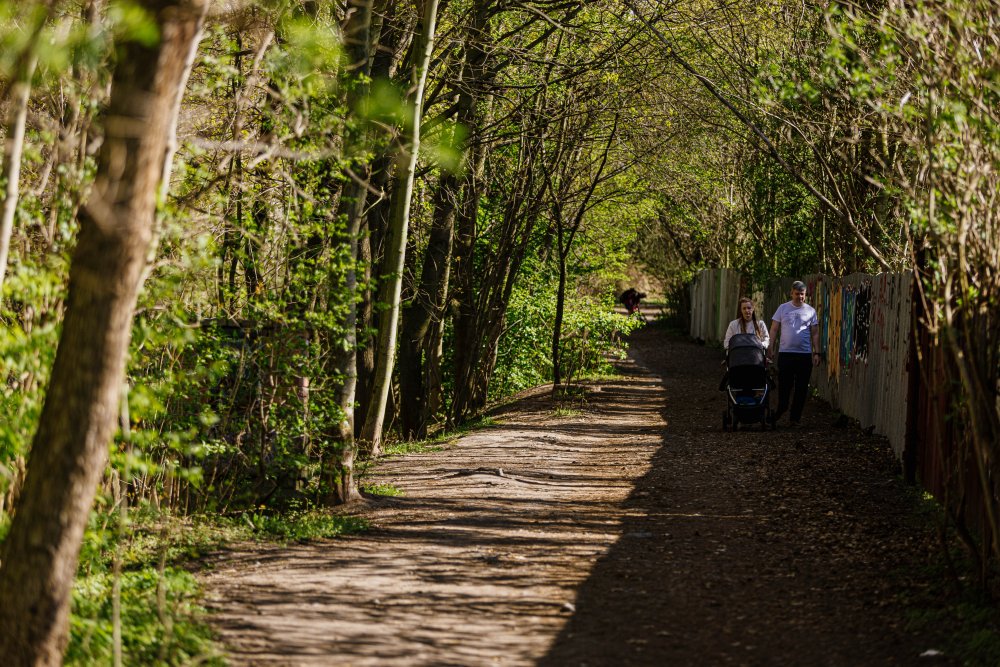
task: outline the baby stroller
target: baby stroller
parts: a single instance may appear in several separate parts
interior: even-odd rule
[[[763,428],[767,426],[771,411],[769,406],[770,382],[768,377],[764,352],[758,339],[752,334],[738,334],[730,337],[727,359],[727,376],[723,383],[727,398],[727,406],[723,413],[723,431],[737,430],[739,424],[749,424],[760,423]]]

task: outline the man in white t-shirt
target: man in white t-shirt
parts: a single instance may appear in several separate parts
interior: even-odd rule
[[[808,386],[813,366],[817,366],[821,360],[817,314],[814,308],[805,303],[806,285],[800,281],[795,281],[792,285],[790,294],[791,300],[780,305],[773,316],[770,328],[769,356],[774,357],[774,347],[778,344],[778,405],[770,418],[773,426],[788,408],[791,398],[790,419],[791,425],[798,426],[807,396]]]

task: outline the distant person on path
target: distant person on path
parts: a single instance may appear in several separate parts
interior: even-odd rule
[[[763,350],[767,351],[769,346],[770,338],[768,330],[763,320],[758,319],[753,301],[746,297],[741,297],[738,302],[736,314],[738,318],[729,323],[723,342],[725,351],[729,349],[729,343],[732,336],[739,334],[751,334],[756,336],[758,342]],[[725,391],[728,381],[728,368],[720,381],[719,390]],[[726,360],[723,360],[722,364],[726,364]]]
[[[770,418],[773,426],[789,407],[791,397],[790,422],[794,427],[799,424],[807,396],[807,392],[813,366],[818,366],[820,361],[818,319],[814,308],[805,303],[806,285],[800,281],[795,281],[791,288],[789,301],[780,305],[773,316],[770,331],[769,356],[773,357],[773,348],[778,344],[778,406]]]
[[[627,314],[631,315],[635,313],[639,310],[639,304],[642,298],[643,298],[647,295],[638,291],[634,288],[629,288],[620,295],[619,300],[626,309]]]

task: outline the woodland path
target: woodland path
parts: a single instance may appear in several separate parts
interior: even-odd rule
[[[370,501],[362,511],[374,525],[366,534],[327,542],[223,554],[205,576],[214,623],[234,665],[928,665],[953,664],[946,656],[920,657],[928,649],[941,649],[936,637],[907,630],[905,600],[918,597],[936,554],[931,534],[914,518],[914,493],[897,478],[895,463],[880,440],[839,425],[835,412],[811,399],[799,431],[722,433],[720,416],[723,400],[717,389],[721,352],[672,337],[652,324],[634,334],[631,354],[619,377],[587,385],[586,395],[561,412],[545,390],[532,391],[495,413],[496,424],[446,445],[443,450],[384,460],[368,480],[394,484],[405,496]]]

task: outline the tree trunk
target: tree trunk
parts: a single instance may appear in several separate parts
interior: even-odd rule
[[[515,184],[508,193],[502,224],[493,232],[495,244],[491,259],[473,273],[475,240],[475,220],[472,202],[478,202],[477,196],[463,202],[461,234],[456,230],[456,272],[464,270],[456,286],[456,299],[459,304],[459,315],[455,323],[455,383],[450,418],[455,424],[486,405],[488,384],[495,366],[497,342],[502,334],[507,309],[514,283],[524,259],[538,215],[542,189],[535,187],[539,138],[531,135],[532,122],[527,122],[521,140],[521,162],[514,178]],[[469,184],[478,187],[473,180]]]
[[[7,130],[7,144],[4,156],[2,172],[6,179],[6,186],[0,219],[0,299],[2,299],[2,289],[8,263],[10,243],[19,195],[20,166],[23,149],[26,118],[32,78],[37,61],[31,45],[24,62],[18,69],[17,75],[11,86],[11,118]]]
[[[339,211],[346,216],[347,224],[344,234],[349,247],[350,263],[343,282],[339,287],[346,293],[349,300],[344,325],[346,339],[343,346],[333,358],[334,374],[344,379],[337,389],[338,404],[343,414],[336,435],[338,446],[328,464],[328,478],[336,503],[347,503],[360,497],[357,482],[354,476],[354,462],[357,451],[355,435],[355,400],[358,377],[357,354],[357,305],[354,298],[358,288],[357,272],[360,226],[366,195],[364,188],[359,185],[347,187],[341,198]]]
[[[381,242],[388,224],[387,193],[390,197],[388,175],[391,170],[391,160],[383,154],[373,162],[370,169],[369,183],[372,189],[383,194],[381,201],[369,196],[367,214],[361,221],[366,228],[359,228],[358,260],[363,268],[363,285],[357,310],[357,328],[359,332],[357,350],[357,379],[356,402],[363,415],[371,401],[375,373],[375,360],[376,340],[371,332],[377,330],[379,318],[374,309],[375,292],[373,286],[380,277],[377,267],[383,254],[381,250]],[[363,420],[357,424],[356,435],[360,437]]]
[[[425,360],[434,353],[427,342],[434,320],[442,316],[447,294],[453,239],[458,179],[450,172],[441,177],[434,199],[434,219],[424,257],[420,282],[410,303],[404,308],[400,352],[400,413],[403,435],[407,438],[423,438],[426,434],[428,422],[427,406],[428,388],[425,384]]]
[[[371,400],[375,371],[375,340],[371,333],[377,329],[377,318],[373,306],[373,281],[379,278],[376,268],[382,255],[381,244],[388,222],[388,192],[392,162],[388,147],[372,146],[376,151],[376,157],[370,161],[368,169],[369,198],[359,235],[358,259],[363,271],[360,292],[360,302],[357,307],[357,376],[355,402],[355,412],[364,415]],[[403,8],[391,0],[375,0],[371,16],[370,80],[387,80],[392,77],[411,39],[413,25],[403,24],[408,18],[396,16]],[[360,438],[363,420],[356,422],[355,436]]]
[[[349,265],[340,288],[347,296],[348,301],[344,325],[346,340],[333,359],[334,375],[344,378],[337,391],[338,404],[343,415],[336,436],[337,446],[328,465],[330,485],[338,503],[347,503],[360,497],[354,473],[354,462],[357,451],[355,436],[355,402],[358,372],[357,363],[357,304],[355,298],[358,289],[357,266],[359,255],[359,236],[367,190],[361,183],[349,182],[344,188],[339,204],[337,218],[346,220],[343,241],[348,245]],[[351,0],[343,29],[345,45],[351,58],[351,69],[359,74],[346,96],[347,108],[352,111],[367,93],[368,87],[366,82],[371,70],[370,52],[372,21],[372,0]],[[364,132],[349,123],[345,132],[345,147],[351,148],[364,138]]]
[[[456,424],[462,417],[471,392],[471,374],[475,366],[475,348],[478,338],[476,297],[474,275],[474,261],[479,207],[483,186],[483,178],[487,148],[484,134],[489,122],[491,101],[484,100],[489,83],[487,79],[488,45],[485,41],[489,34],[489,7],[484,3],[476,3],[471,24],[467,31],[466,56],[462,77],[463,84],[459,100],[459,116],[469,131],[469,143],[471,153],[462,188],[460,204],[456,217],[453,246],[454,300],[458,306],[454,321],[453,379],[453,393],[449,416],[451,422]]]
[[[388,239],[386,245],[386,268],[391,270],[393,276],[384,282],[380,290],[380,301],[389,306],[380,323],[376,359],[376,373],[371,402],[368,407],[361,437],[372,445],[372,456],[380,454],[383,424],[394,362],[401,287],[413,186],[419,149],[424,90],[435,36],[438,0],[425,0],[418,59],[413,70],[413,107],[409,136],[405,137],[397,165],[397,182],[400,186],[393,194],[393,206]]]
[[[547,177],[547,184],[553,200],[553,214],[556,231],[559,278],[552,342],[553,394],[557,391],[562,381],[560,351],[561,331],[564,318],[567,280],[567,262],[576,234],[580,229],[589,207],[590,202],[602,178],[617,131],[620,115],[616,114],[596,171],[591,178],[587,190],[568,227],[563,218],[563,203],[560,199],[566,195],[552,187],[552,179]],[[567,163],[569,173],[578,171],[578,165],[573,162]],[[572,178],[568,172],[562,186],[572,185]]]
[[[563,231],[560,211],[560,219],[556,220],[559,250],[557,254],[559,277],[557,291],[556,308],[551,347],[553,382],[553,393],[556,393],[561,383],[560,354],[561,333],[565,307],[565,297],[567,277],[566,256],[562,251],[563,243]]]
[[[157,21],[161,36],[160,44],[149,46],[134,42],[121,43],[104,120],[105,134],[91,196],[79,215],[80,231],[71,266],[67,310],[46,399],[31,450],[26,483],[9,534],[1,549],[0,583],[0,651],[5,665],[58,665],[67,642],[70,595],[82,537],[115,426],[133,313],[153,229],[158,189],[164,173],[165,160],[189,53],[197,43],[207,4],[202,0],[175,2],[147,0],[141,3]]]

